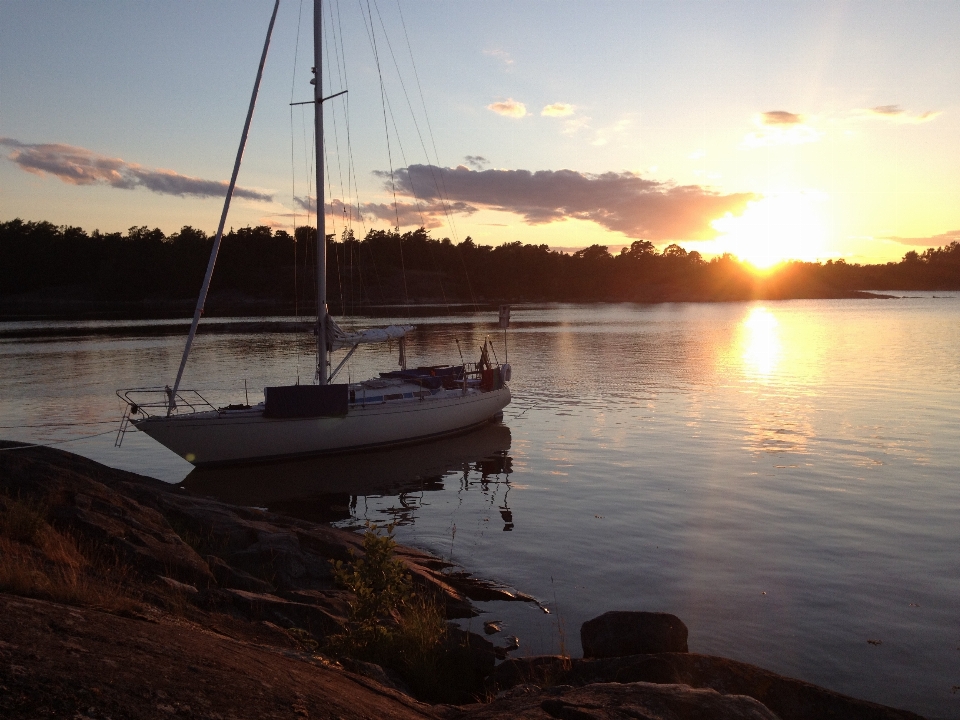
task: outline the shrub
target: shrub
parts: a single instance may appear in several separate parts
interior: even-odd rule
[[[401,561],[394,557],[393,525],[388,525],[386,534],[381,535],[376,524],[369,524],[363,540],[364,556],[346,563],[339,561],[334,564],[334,575],[339,584],[354,593],[355,598],[350,607],[350,621],[344,633],[327,639],[326,650],[334,654],[388,667],[401,675],[418,697],[431,702],[470,702],[482,689],[473,669],[470,652],[466,644],[450,640],[443,605],[436,599],[413,591],[411,578]]]
[[[394,525],[388,525],[386,535],[379,534],[377,525],[368,523],[363,542],[364,557],[354,558],[349,564],[339,560],[334,563],[334,576],[336,581],[354,594],[355,598],[350,607],[350,621],[365,628],[377,627],[409,599],[411,592],[411,579],[402,562],[394,558],[395,541],[393,537]]]

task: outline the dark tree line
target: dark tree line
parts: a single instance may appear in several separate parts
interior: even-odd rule
[[[536,301],[715,301],[757,298],[850,297],[870,289],[911,290],[960,289],[960,243],[906,254],[901,261],[869,266],[829,260],[825,263],[790,262],[763,276],[729,255],[707,260],[674,244],[658,253],[650,241],[639,240],[615,256],[599,244],[571,254],[516,242],[494,247],[476,244],[470,237],[456,244],[448,238],[434,239],[423,229],[405,233],[371,230],[360,240],[348,231],[338,238],[328,236],[328,300],[334,312],[362,312],[380,304],[436,302],[449,304]],[[6,317],[27,313],[82,314],[86,311],[110,309],[127,314],[188,314],[201,285],[214,238],[188,226],[168,236],[158,229],[133,227],[124,235],[18,220],[0,223],[0,310]],[[316,230],[299,227],[295,236],[285,231],[260,227],[231,230],[223,239],[207,306],[207,314],[315,313]]]

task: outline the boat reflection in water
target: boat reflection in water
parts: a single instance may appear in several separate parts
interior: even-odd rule
[[[508,426],[496,422],[466,434],[437,441],[389,450],[372,451],[236,467],[195,468],[179,486],[191,494],[211,497],[233,504],[258,507],[315,522],[336,522],[356,518],[357,498],[373,496],[398,496],[399,507],[390,513],[394,522],[405,524],[413,521],[412,510],[418,505],[411,496],[427,491],[441,491],[456,477],[458,490],[472,484],[509,483],[512,461],[510,455],[511,435]],[[505,501],[500,509],[505,531],[514,528],[512,515]]]

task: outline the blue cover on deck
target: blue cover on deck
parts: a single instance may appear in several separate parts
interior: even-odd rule
[[[348,384],[332,384],[324,386],[303,385],[268,387],[264,389],[265,397],[264,418],[294,418],[346,416],[348,408]]]

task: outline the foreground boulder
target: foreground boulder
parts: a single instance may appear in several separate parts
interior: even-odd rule
[[[676,615],[659,612],[610,611],[581,625],[581,641],[585,658],[604,658],[653,653],[674,652],[687,652],[688,629]]]

